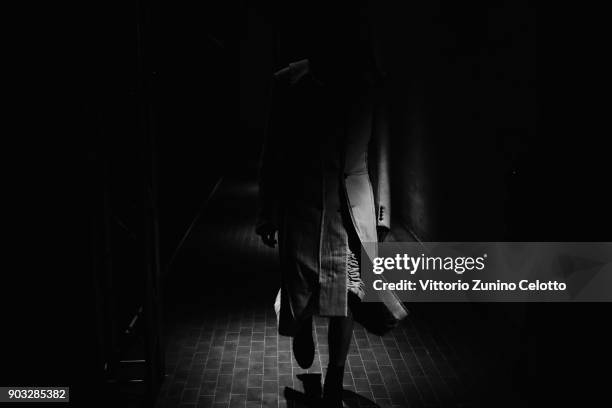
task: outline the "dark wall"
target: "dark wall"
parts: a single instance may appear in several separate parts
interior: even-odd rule
[[[209,3],[178,4],[162,1],[153,1],[146,4],[146,56],[150,62],[146,74],[151,83],[151,97],[154,108],[151,114],[157,141],[162,258],[167,263],[216,181],[231,164],[230,148],[236,144],[235,120],[232,114],[236,106],[237,80],[236,36],[237,16],[227,4]]]
[[[517,179],[526,177],[525,160],[530,148],[536,144],[536,56],[535,11],[524,2],[473,2],[461,5],[453,2],[436,2],[403,10],[387,10],[386,54],[389,68],[393,110],[393,132],[396,145],[395,166],[396,215],[401,215],[404,224],[421,240],[502,240],[511,234],[511,217],[516,205],[512,200]]]
[[[248,171],[255,172],[267,119],[269,88],[276,52],[274,25],[265,8],[248,7],[243,1],[213,3],[207,2],[180,4],[164,1],[155,1],[148,4],[148,56],[151,60],[151,80],[155,111],[153,116],[158,142],[160,208],[163,260],[168,261],[217,180],[224,175]]]
[[[343,30],[350,29],[349,19],[361,19],[371,25],[387,79],[386,86],[390,97],[393,144],[394,217],[396,225],[421,240],[500,240],[509,238],[524,230],[525,213],[532,211],[528,204],[536,199],[523,197],[538,176],[535,164],[540,158],[543,137],[537,134],[536,55],[536,9],[527,1],[480,1],[463,4],[447,1],[420,3],[385,3],[360,1],[356,2],[337,2],[332,6],[318,1],[305,8],[287,4],[258,9],[276,30],[277,67],[310,55],[309,45],[321,39],[318,30],[336,20],[336,30],[326,28],[328,35],[344,35]],[[345,67],[349,70],[353,61],[348,60]]]

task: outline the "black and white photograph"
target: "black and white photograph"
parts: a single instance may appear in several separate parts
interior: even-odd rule
[[[209,1],[127,0],[48,6],[62,16],[31,9],[38,16],[11,37],[25,80],[6,76],[16,86],[25,111],[14,132],[6,132],[5,200],[15,209],[7,212],[0,362],[0,407],[211,408],[443,408],[610,407],[612,301],[611,156],[606,69],[605,12],[579,3],[567,10],[526,0],[426,1]]]

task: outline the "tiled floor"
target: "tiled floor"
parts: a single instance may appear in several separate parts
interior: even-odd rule
[[[167,380],[163,387],[160,407],[281,407],[301,404],[285,397],[285,387],[295,390],[298,398],[306,390],[300,378],[301,374],[310,373],[315,380],[327,363],[327,326],[325,318],[318,318],[315,322],[317,348],[314,365],[308,370],[299,369],[292,354],[290,338],[277,335],[276,316],[271,307],[267,310],[244,308],[237,310],[204,315],[202,319],[186,321],[176,326],[167,344]],[[460,355],[447,344],[420,328],[410,320],[383,338],[371,335],[359,326],[355,330],[344,378],[344,388],[360,396],[347,393],[347,397],[357,406],[406,407],[433,406],[457,406],[464,401]]]
[[[326,318],[316,318],[315,323],[317,350],[314,365],[308,370],[300,369],[292,356],[291,339],[278,335],[276,317],[272,305],[277,285],[277,266],[275,252],[263,246],[252,232],[255,187],[251,181],[226,180],[208,209],[208,213],[194,230],[189,244],[174,267],[166,303],[166,377],[158,401],[158,407],[269,407],[306,406],[303,397],[319,387],[328,356]],[[473,377],[470,367],[477,367],[478,350],[471,340],[460,336],[466,330],[457,330],[452,318],[440,319],[428,312],[431,308],[427,305],[411,305],[411,315],[398,328],[383,337],[372,335],[356,324],[344,379],[347,403],[360,407],[450,407],[469,406],[467,390]]]

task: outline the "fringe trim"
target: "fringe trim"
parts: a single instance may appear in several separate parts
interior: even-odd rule
[[[359,262],[355,254],[349,249],[347,253],[347,289],[357,295],[361,299],[363,299],[365,292],[365,285],[362,280],[360,275],[360,271]]]

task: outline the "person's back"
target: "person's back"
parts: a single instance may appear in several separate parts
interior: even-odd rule
[[[360,38],[360,33],[343,32],[341,39],[332,35],[314,40],[307,59],[295,62],[276,73],[270,124],[260,172],[260,209],[257,230],[266,244],[274,246],[277,230],[282,273],[280,295],[279,334],[294,337],[293,348],[295,358],[302,368],[309,368],[314,359],[314,342],[312,338],[312,315],[330,316],[328,337],[329,347],[329,362],[324,389],[324,400],[333,406],[341,406],[342,380],[353,327],[351,300],[358,301],[364,294],[359,269],[361,242],[377,242],[377,226],[388,226],[388,210],[385,216],[377,208],[388,207],[388,197],[376,201],[368,168],[368,153],[372,136],[376,136],[375,118],[378,105],[377,88],[383,75],[377,71],[371,51]],[[353,44],[345,43],[350,38],[358,40]]]

